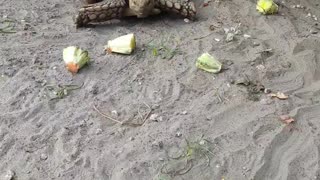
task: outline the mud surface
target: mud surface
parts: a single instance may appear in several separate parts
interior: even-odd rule
[[[210,2],[208,6],[203,7],[203,1],[196,1],[198,9],[198,19],[187,23],[181,18],[168,15],[145,19],[130,18],[90,28],[76,29],[72,19],[82,2],[57,0],[45,1],[0,0],[0,17],[14,20],[16,34],[0,34],[0,166],[1,179],[11,170],[19,180],[57,179],[70,180],[108,180],[192,179],[239,180],[257,179],[302,180],[319,179],[320,125],[320,31],[319,27],[320,9],[319,0],[292,0],[281,3],[279,15],[261,16],[255,9],[255,0],[223,0]],[[73,76],[66,70],[62,58],[62,49],[73,44],[88,50],[93,62]],[[132,56],[106,55],[103,48],[109,39],[133,32],[137,35],[138,48]],[[213,53],[225,66],[220,74],[212,74],[196,69],[195,64],[196,58],[205,52]],[[48,101],[54,94],[46,86],[83,84],[81,88],[70,92],[62,99]],[[282,92],[290,96],[287,100],[280,100],[258,91],[243,81],[256,82],[275,92]],[[94,110],[93,106],[97,106],[100,111],[120,121],[138,124],[143,121],[152,107],[152,113],[142,125],[121,125],[103,117]],[[279,120],[279,116],[288,114],[296,120],[290,127]],[[226,30],[235,34],[232,41],[226,42]]]

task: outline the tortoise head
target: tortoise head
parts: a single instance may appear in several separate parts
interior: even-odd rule
[[[135,12],[138,17],[145,17],[149,15],[149,14],[154,8],[155,3],[154,0],[129,0],[129,8],[134,12]]]

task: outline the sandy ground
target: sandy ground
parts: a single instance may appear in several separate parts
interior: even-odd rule
[[[131,18],[92,28],[75,29],[72,18],[81,2],[57,0],[45,1],[0,0],[0,17],[14,19],[17,33],[11,34],[0,34],[0,163],[1,179],[11,170],[19,180],[57,179],[94,180],[188,180],[192,179],[207,180],[263,180],[301,180],[320,179],[320,121],[320,63],[320,26],[315,17],[320,18],[319,0],[292,0],[283,2],[278,15],[265,17],[255,12],[255,0],[227,0],[213,1],[206,7],[202,7],[203,1],[196,1],[198,8],[198,20],[187,23],[181,18],[168,15],[139,20]],[[88,50],[93,61],[73,77],[65,68],[62,58],[62,49],[72,44]],[[137,36],[138,48],[132,56],[106,55],[103,49],[108,40],[132,32]],[[226,66],[220,74],[210,74],[195,68],[195,59],[205,52],[213,54]],[[237,85],[246,77],[249,81],[259,83],[275,92],[280,91],[290,96],[287,100],[272,99],[264,93],[253,94],[251,86]],[[46,86],[50,85],[83,84],[82,88],[72,91],[63,99],[48,101],[53,94]],[[240,30],[232,42],[226,42],[224,28]],[[93,108],[94,104],[104,113],[128,124],[121,125],[101,116]],[[279,120],[279,115],[289,114],[296,121],[289,126]],[[160,51],[158,56],[153,56],[151,44],[155,47],[165,46],[173,52]],[[134,126],[127,123],[140,123],[149,112],[148,106],[153,109],[145,124]],[[306,8],[291,8],[295,5],[301,5]],[[245,38],[244,34],[252,36]]]

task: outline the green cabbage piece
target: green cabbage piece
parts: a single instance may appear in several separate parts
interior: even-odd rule
[[[217,59],[208,53],[204,53],[197,59],[196,63],[196,67],[205,71],[212,73],[219,73],[221,71],[222,65]]]

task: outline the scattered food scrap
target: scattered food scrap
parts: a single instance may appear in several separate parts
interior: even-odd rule
[[[66,48],[63,50],[63,59],[65,63],[67,68],[70,72],[74,74],[78,72],[79,70],[80,69],[89,62],[90,58],[87,51],[85,51],[75,46],[71,46]]]
[[[276,14],[278,11],[278,6],[277,4],[272,1],[274,0],[259,0],[257,3],[256,9],[261,13],[265,15],[270,14]]]
[[[4,21],[0,21],[0,33],[16,33],[16,30],[15,32],[13,22],[15,21],[9,20],[2,20]]]
[[[52,85],[47,85],[46,87],[49,91],[53,91],[53,94],[56,96],[51,98],[50,97],[50,102],[51,100],[62,99],[70,93],[71,91],[79,89],[85,84],[83,83],[80,85],[72,85],[74,84],[66,85],[60,85],[56,86]]]
[[[268,95],[273,98],[275,97],[281,100],[285,100],[288,99],[288,96],[281,92],[276,92],[278,93],[272,93]]]
[[[234,37],[236,35],[232,33],[228,33],[226,37],[226,42],[230,42],[234,40]]]
[[[218,73],[220,72],[222,67],[222,63],[218,61],[218,60],[208,53],[204,53],[197,59],[196,63],[196,67],[205,71],[213,73]]]
[[[288,115],[281,115],[280,118],[280,120],[286,124],[290,124],[296,121],[291,117]]]
[[[203,5],[203,7],[207,7],[211,1],[212,0],[204,0]]]
[[[15,176],[15,172],[11,170],[8,170],[5,176],[4,175],[4,180],[13,180]]]
[[[244,74],[239,76],[231,82],[237,85],[245,86],[247,90],[248,94],[248,98],[249,100],[258,101],[260,99],[260,95],[263,91],[264,93],[265,88],[263,84],[257,80],[251,80]]]
[[[305,9],[305,7],[299,4],[295,5],[293,5],[292,8],[303,9]]]
[[[114,53],[125,54],[131,54],[135,48],[136,46],[136,40],[134,34],[130,33],[132,34],[126,34],[128,35],[121,36],[112,40],[108,41],[108,43],[105,47],[105,50],[109,53],[116,52]]]

